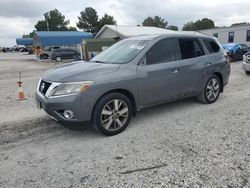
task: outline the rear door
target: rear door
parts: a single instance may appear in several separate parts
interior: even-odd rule
[[[198,39],[191,37],[187,37],[189,38],[178,38],[179,56],[180,71],[182,83],[182,92],[183,96],[190,96],[195,95],[199,93],[203,87],[204,83],[204,81],[206,78],[205,73],[205,69],[212,64],[212,61],[206,56],[204,51],[202,47],[202,45]]]
[[[170,99],[177,98],[181,91],[180,87],[181,85],[179,73],[179,65],[177,61],[176,63],[177,54],[176,50],[177,46],[177,39],[168,38],[166,39],[162,39],[154,44],[145,55],[145,58],[139,66],[138,64],[138,85],[140,98],[142,106],[150,106],[161,102]]]

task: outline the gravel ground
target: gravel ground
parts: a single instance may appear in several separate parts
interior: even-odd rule
[[[39,76],[48,69],[55,66],[53,63],[32,61],[32,56],[21,54],[0,54],[0,178],[0,187],[206,187],[225,187],[229,188],[250,187],[250,76],[245,75],[241,68],[241,62],[231,63],[232,70],[230,81],[225,90],[216,103],[209,105],[202,104],[193,99],[184,100],[163,105],[140,112],[132,121],[129,127],[121,134],[110,137],[103,136],[93,131],[90,125],[72,125],[71,129],[63,127],[49,118],[45,113],[36,109],[34,101],[34,94]],[[21,102],[16,100],[18,71],[22,71],[25,92],[28,99]]]

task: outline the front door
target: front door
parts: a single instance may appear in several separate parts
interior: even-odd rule
[[[173,39],[165,38],[167,39],[162,39],[154,44],[146,54],[144,59],[141,64],[138,65],[138,86],[140,98],[140,103],[144,106],[150,106],[154,105],[163,101],[170,100],[178,97],[180,93],[181,89],[180,77],[179,72],[179,66],[178,61],[176,61],[177,56],[176,49],[177,43],[177,39]]]

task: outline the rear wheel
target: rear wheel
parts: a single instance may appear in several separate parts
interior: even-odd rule
[[[222,85],[220,80],[218,76],[217,75],[213,75],[209,77],[208,81],[207,81],[202,93],[201,94],[198,98],[201,102],[208,104],[214,103],[218,98],[220,94]]]
[[[120,93],[110,93],[101,98],[96,105],[96,106],[93,113],[92,120],[93,125],[95,129],[99,131],[105,135],[109,136],[117,134],[123,131],[128,125],[131,119],[132,111],[132,106],[130,100],[124,95]]]
[[[250,75],[250,71],[246,71],[244,72],[248,75]]]

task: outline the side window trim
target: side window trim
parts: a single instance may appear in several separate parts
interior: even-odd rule
[[[209,55],[210,53],[206,47],[206,46],[203,41],[205,39],[203,38],[198,38],[199,42],[202,47],[203,51],[204,51],[205,55]]]
[[[206,55],[206,54],[203,48],[201,41],[200,42],[199,38],[195,38],[195,41],[197,41],[199,47],[203,53],[204,54],[200,56],[202,56]]]

